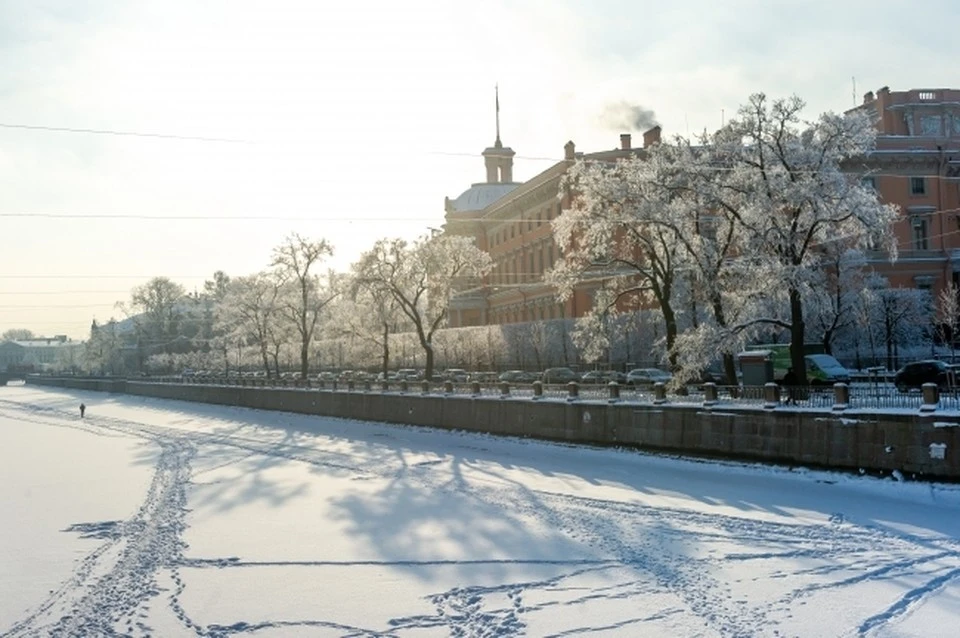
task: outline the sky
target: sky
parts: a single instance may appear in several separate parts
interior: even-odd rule
[[[324,266],[343,271],[382,237],[416,238],[443,224],[444,196],[455,197],[485,176],[480,153],[495,137],[494,87],[499,85],[501,138],[516,151],[514,179],[526,181],[559,160],[568,139],[584,152],[615,148],[628,123],[618,116],[626,106],[649,111],[668,137],[716,129],[754,92],[805,98],[808,116],[847,109],[868,90],[954,87],[950,28],[960,16],[960,7],[949,0],[918,0],[908,13],[915,28],[905,28],[903,6],[890,1],[784,3],[698,0],[659,3],[624,0],[489,0],[464,4],[435,1],[321,3],[309,1],[75,1],[0,0],[0,331],[24,327],[38,334],[85,338],[92,319],[123,318],[115,302],[129,300],[131,289],[155,276],[168,276],[193,292],[218,269],[237,277],[267,268],[272,250],[292,232],[333,243],[335,254]]]
[[[954,638],[960,617],[960,486],[719,461],[706,461],[485,435],[101,393],[18,386],[0,386],[0,630],[10,638],[41,635],[218,636],[410,636],[703,636],[868,636],[872,638]]]

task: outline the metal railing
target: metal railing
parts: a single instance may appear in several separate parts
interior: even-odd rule
[[[900,392],[892,384],[881,382],[841,384],[834,386],[808,386],[789,388],[770,383],[765,386],[716,386],[712,384],[686,386],[678,391],[660,384],[641,386],[610,384],[581,384],[574,382],[559,384],[497,382],[493,383],[434,381],[331,381],[229,377],[191,377],[169,376],[130,379],[135,382],[292,389],[315,392],[355,392],[404,393],[424,395],[445,395],[511,399],[622,402],[642,404],[672,404],[714,406],[747,406],[771,409],[783,406],[831,411],[852,410],[943,410],[960,411],[960,388],[940,389],[929,383],[922,391]]]

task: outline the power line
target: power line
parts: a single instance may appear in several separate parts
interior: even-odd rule
[[[33,125],[17,123],[0,123],[0,128],[53,132],[60,132],[117,136],[128,136],[146,138],[177,140],[199,141],[203,142],[251,144],[256,143],[252,140],[241,139],[174,134],[103,129],[78,128],[40,125]]]
[[[166,133],[111,129],[101,129],[0,122],[0,128],[47,132],[102,135],[118,137],[131,137],[168,140],[194,141],[216,143],[259,145],[276,145],[289,144],[298,140],[270,139],[257,140],[253,139],[190,135],[173,133]],[[455,157],[482,157],[482,152],[431,151],[427,150],[418,153],[422,155],[431,155]],[[516,158],[533,161],[560,161],[557,157],[515,156]]]
[[[153,139],[195,141],[217,143],[262,145],[265,144],[288,144],[297,140],[269,139],[256,140],[252,139],[208,136],[112,129],[104,129],[0,122],[0,128],[35,131],[101,135],[120,137],[133,137]],[[565,157],[551,156],[537,156],[515,155],[514,158],[533,161],[570,162],[578,162],[610,164],[610,158],[589,157],[589,155],[606,154],[613,152],[627,152],[636,156],[635,152],[643,149],[632,148],[627,151],[615,147],[578,155],[576,159],[570,160]],[[420,155],[430,155],[481,158],[482,152],[433,151],[420,151]],[[698,170],[727,171],[739,170],[735,167],[711,166],[699,166]],[[867,175],[880,176],[921,177],[916,175],[906,175],[871,172]],[[790,171],[791,173],[810,174],[817,174],[821,171]],[[925,175],[924,177],[952,179],[946,176],[936,175]],[[873,151],[866,154],[868,158],[879,152]],[[939,151],[928,150],[931,156]],[[902,149],[889,149],[895,153]],[[880,149],[882,154],[887,149]]]
[[[428,222],[433,223],[437,221],[435,217],[407,218],[369,217],[360,218],[354,217],[335,217],[277,216],[255,215],[240,216],[230,215],[221,216],[211,215],[180,215],[121,213],[116,214],[106,213],[78,213],[74,214],[64,213],[30,212],[0,212],[0,218],[74,219],[126,219],[168,221],[283,221],[343,222],[350,223],[358,222],[373,223],[400,222]]]
[[[153,279],[159,275],[125,275],[105,274],[83,275],[24,275],[0,274],[0,279]],[[160,275],[169,279],[206,279],[212,275]]]
[[[0,306],[0,312],[11,310],[24,310],[28,309],[32,310],[43,309],[58,309],[99,308],[115,308],[115,302],[110,303],[92,304],[63,304],[41,305],[6,305]]]
[[[55,291],[25,291],[21,292],[5,291],[0,291],[0,295],[56,295],[79,294],[128,294],[130,290],[59,290]]]

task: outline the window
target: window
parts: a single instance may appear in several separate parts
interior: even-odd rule
[[[866,188],[869,188],[873,190],[877,190],[877,178],[872,176],[866,176],[861,179],[861,185]]]
[[[912,246],[914,250],[929,250],[928,221],[925,217],[915,216],[911,220],[911,232]]]
[[[910,177],[910,191],[911,195],[922,195],[926,194],[926,181],[924,177]]]
[[[921,134],[925,136],[940,136],[942,132],[942,118],[938,115],[924,115],[920,117],[920,122]]]
[[[553,245],[551,242],[548,246],[548,260],[547,258],[548,267],[553,267],[554,263],[554,254]]]
[[[936,96],[935,92],[931,91],[919,91],[919,99],[922,101],[928,101],[935,100]]]

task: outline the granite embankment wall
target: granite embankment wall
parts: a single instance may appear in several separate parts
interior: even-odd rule
[[[615,445],[690,454],[876,472],[900,471],[906,475],[942,480],[960,481],[960,418],[934,414],[843,411],[839,413],[801,409],[729,406],[654,405],[619,402],[483,397],[437,393],[328,390],[158,383],[104,379],[37,377],[27,383],[73,389],[125,393],[133,395],[400,424],[424,426],[595,445]]]

